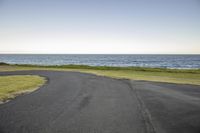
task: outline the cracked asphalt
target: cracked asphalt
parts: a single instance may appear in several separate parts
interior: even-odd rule
[[[0,133],[200,133],[200,86],[184,85],[161,83],[142,81],[134,81],[123,79],[115,79],[76,72],[46,71],[26,71],[4,72],[0,72],[0,76],[9,75],[39,75],[47,78],[47,83],[37,90],[28,94],[19,96],[8,102],[0,105]]]

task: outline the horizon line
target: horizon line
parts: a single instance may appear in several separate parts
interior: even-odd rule
[[[200,55],[200,53],[0,53],[0,55],[4,55],[9,54],[18,55],[22,54],[21,55],[25,54],[24,55],[26,54],[29,55],[27,54],[32,55]]]

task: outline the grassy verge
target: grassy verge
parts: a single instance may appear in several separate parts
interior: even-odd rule
[[[94,66],[76,65],[72,65],[52,66],[48,66],[28,65],[12,65],[4,64],[0,66],[0,71],[5,71],[26,70],[48,70],[69,71],[76,71],[81,72],[90,73],[98,75],[107,76],[115,78],[124,78],[136,80],[156,81],[159,82],[167,82],[172,83],[187,84],[200,85],[200,69],[189,69],[191,70],[185,69],[186,70],[180,69],[173,69],[157,68],[153,68],[133,67],[115,67],[101,66],[103,67],[98,66],[92,67]]]
[[[15,76],[0,76],[0,101],[5,101],[9,99],[13,98],[17,95],[22,94],[20,93],[25,93],[33,91],[43,84],[45,83],[45,79],[43,77],[35,76],[26,75],[20,76],[22,75],[17,75]]]

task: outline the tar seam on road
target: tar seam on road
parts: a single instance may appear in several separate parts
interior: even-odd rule
[[[136,88],[133,87],[131,80],[124,80],[122,81],[126,81],[126,82],[130,88],[133,93],[134,96],[135,94],[138,104],[138,106],[140,110],[145,124],[146,130],[147,133],[156,133],[155,127],[153,125],[151,114],[149,112],[140,96],[137,91]]]

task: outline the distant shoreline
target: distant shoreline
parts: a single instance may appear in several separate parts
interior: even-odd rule
[[[50,68],[60,68],[77,69],[83,69],[100,70],[126,70],[143,71],[160,72],[177,72],[194,73],[200,73],[200,68],[189,68],[185,69],[179,68],[167,68],[151,67],[143,67],[127,66],[129,67],[123,66],[98,66],[82,65],[73,64],[61,65],[43,65],[27,64],[11,64],[3,62],[0,62],[0,66],[4,65],[11,66],[28,67]]]

